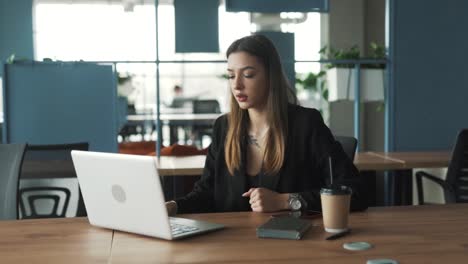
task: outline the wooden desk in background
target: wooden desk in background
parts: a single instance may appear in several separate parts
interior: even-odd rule
[[[392,153],[376,152],[358,152],[355,157],[354,163],[360,171],[375,171],[398,170],[403,170],[417,168],[430,168],[447,167],[450,160],[450,152],[396,152]],[[203,172],[206,157],[203,155],[196,155],[198,156],[181,157],[165,156],[160,158],[159,165],[159,173],[163,176],[174,176],[181,175],[200,176]]]
[[[451,152],[367,152],[371,155],[388,160],[392,161],[398,164],[402,167],[393,169],[393,174],[385,177],[386,187],[387,187],[385,196],[386,198],[386,205],[409,205],[413,204],[413,169],[420,168],[441,168],[448,167],[451,157]]]
[[[338,240],[326,241],[321,219],[312,220],[314,225],[300,241],[292,240],[260,239],[256,237],[256,228],[269,218],[268,214],[247,212],[186,215],[186,217],[210,221],[226,225],[227,229],[174,242],[93,227],[86,223],[86,218],[14,221],[0,221],[0,254],[2,263],[170,263],[220,263],[224,262],[237,263],[261,262],[266,263],[365,263],[367,259],[391,258],[403,263],[468,263],[468,224],[468,204],[453,204],[451,205],[372,208],[365,212],[351,213],[350,220],[351,234]],[[358,252],[346,251],[341,244],[352,241],[366,241],[374,245],[370,250]]]
[[[396,152],[392,153],[374,152],[361,152],[356,154],[354,163],[359,170],[364,174],[376,171],[396,171],[395,181],[390,181],[390,189],[394,189],[394,192],[388,191],[388,195],[389,204],[397,205],[402,204],[409,205],[412,201],[412,169],[417,168],[430,168],[447,167],[450,160],[450,152]],[[190,176],[199,177],[203,172],[206,157],[202,155],[184,157],[164,156],[157,159],[159,175],[163,176]],[[54,168],[54,172],[48,176],[51,178],[61,178],[68,177],[64,171],[69,171],[72,162],[58,162]],[[23,174],[25,178],[36,178],[41,177],[37,172],[41,171],[39,162],[33,166],[24,168]],[[180,187],[175,186],[180,184],[174,182],[175,179],[169,179],[164,185],[165,189],[172,185],[171,192],[167,198],[174,198],[174,195],[180,195]],[[398,195],[391,196],[395,193],[402,194],[401,197]]]
[[[213,125],[214,121],[222,114],[218,113],[201,113],[197,114],[193,113],[163,113],[160,115],[160,119],[163,125],[167,125],[169,128],[169,141],[171,145],[178,142],[178,135],[177,128],[182,127],[197,125]],[[127,120],[129,124],[134,124],[141,125],[149,124],[151,125],[156,124],[156,115],[152,114],[148,115],[128,115]]]
[[[394,171],[394,176],[389,176],[385,178],[387,188],[384,195],[386,205],[408,205],[412,204],[413,191],[412,188],[412,170],[416,168],[440,168],[447,167],[450,161],[450,152],[391,152],[387,153],[383,152],[358,152],[355,157],[354,163],[358,169],[362,172],[363,177],[366,177],[372,185],[375,185],[375,171]],[[203,172],[205,160],[205,156],[191,156],[189,157],[161,157],[159,165],[159,173],[163,176],[200,176]],[[173,197],[181,194],[177,191],[176,183],[173,183]],[[376,197],[375,188],[369,191],[373,199]],[[375,200],[371,200],[371,205],[375,204]]]
[[[367,152],[372,155],[377,156],[383,158],[387,160],[391,160],[402,164],[404,169],[425,168],[438,168],[447,167],[450,161],[451,157],[451,152]]]

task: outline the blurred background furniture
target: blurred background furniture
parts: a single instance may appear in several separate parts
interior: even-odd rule
[[[19,201],[21,212],[20,217],[24,219],[33,218],[47,218],[71,216],[86,216],[86,212],[76,176],[76,174],[71,157],[71,150],[80,150],[87,151],[90,145],[86,142],[78,143],[50,145],[28,145],[26,149],[20,178]]]
[[[147,155],[153,152],[155,152],[157,142],[155,141],[139,141],[137,142],[123,142],[119,143],[119,153],[124,154],[145,155]]]
[[[217,114],[221,113],[220,106],[218,101],[214,99],[208,99],[204,100],[193,100],[193,114],[211,114],[215,113]],[[203,136],[207,136],[211,138],[213,130],[213,124],[194,124],[192,127],[192,136],[194,140],[195,145],[199,147],[203,147]]]
[[[18,212],[17,208],[18,200],[18,188],[19,180],[26,144],[0,144],[0,220],[12,220],[18,218]]]
[[[171,200],[189,193],[193,188],[194,184],[198,179],[198,177],[193,177],[190,167],[196,168],[203,164],[208,150],[207,148],[203,149],[198,149],[197,147],[190,145],[184,145],[174,144],[172,145],[161,149],[161,157],[157,160],[158,164],[158,168],[165,195],[166,200]],[[153,151],[150,155],[157,155]],[[185,167],[187,170],[183,171]],[[171,173],[177,171],[175,174]]]
[[[104,65],[81,62],[36,62],[28,61],[21,63],[6,64],[5,69],[3,92],[5,103],[4,108],[3,143],[27,143],[33,145],[63,144],[70,142],[89,142],[92,151],[117,152],[117,102],[115,76],[114,68],[110,65]]]
[[[348,157],[349,157],[351,161],[353,161],[355,156],[357,145],[357,139],[353,137],[347,136],[335,136],[336,141],[337,141],[340,143]]]
[[[424,191],[422,183],[423,178],[431,181],[442,187],[446,203],[468,203],[468,129],[464,129],[458,134],[446,175],[445,180],[423,171],[416,172],[416,179],[418,195],[418,202],[420,205],[425,204],[424,197]]]

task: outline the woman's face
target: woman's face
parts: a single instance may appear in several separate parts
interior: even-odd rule
[[[228,58],[228,67],[227,72],[231,91],[238,104],[241,109],[247,109],[251,108],[258,109],[263,109],[266,105],[268,94],[268,84],[266,70],[264,66],[258,58],[245,52],[236,52],[230,54]]]

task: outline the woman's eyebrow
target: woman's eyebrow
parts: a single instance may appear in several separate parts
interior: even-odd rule
[[[253,70],[257,69],[255,67],[251,66],[246,66],[242,68],[239,69],[242,71],[249,69]],[[227,71],[231,72],[235,70],[228,68]]]

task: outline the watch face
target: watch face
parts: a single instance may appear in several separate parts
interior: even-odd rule
[[[294,210],[299,210],[301,207],[301,203],[299,199],[292,199],[291,202],[291,209]]]

